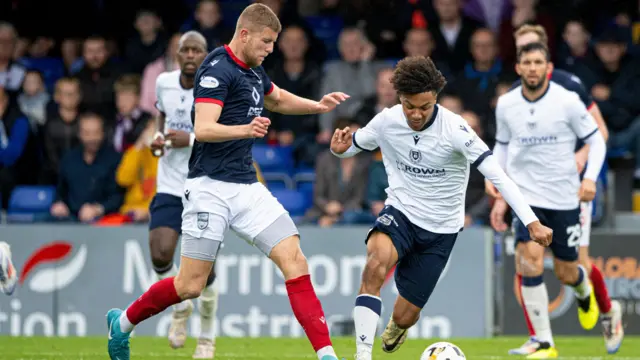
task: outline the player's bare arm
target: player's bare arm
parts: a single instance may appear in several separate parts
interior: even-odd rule
[[[283,114],[293,115],[314,114],[325,113],[333,110],[338,105],[348,99],[350,95],[340,92],[335,92],[324,95],[320,101],[313,100],[300,97],[285,90],[278,87],[277,85],[273,84],[273,91],[265,97],[264,103],[266,108],[271,111]]]
[[[256,117],[250,124],[242,125],[227,125],[219,124],[218,120],[222,111],[222,106],[212,103],[200,102],[195,104],[195,112],[194,129],[195,139],[200,142],[221,142],[240,139],[253,138],[262,138],[267,134],[270,123],[270,119],[263,117]]]
[[[156,132],[153,137],[150,147],[154,155],[158,157],[163,155],[164,151],[165,142],[164,133],[165,121],[166,121],[164,112],[160,112],[158,116],[156,116],[155,121]]]

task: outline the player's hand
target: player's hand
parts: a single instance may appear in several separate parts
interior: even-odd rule
[[[553,230],[541,224],[540,221],[534,221],[527,226],[531,239],[542,246],[546,247],[550,245],[552,241]]]
[[[337,154],[342,154],[350,148],[352,144],[352,133],[350,127],[346,127],[343,129],[336,129],[332,138],[331,141],[330,147],[333,152]]]
[[[595,198],[596,192],[596,184],[593,180],[589,179],[583,179],[580,187],[578,196],[581,201],[591,201]]]
[[[495,186],[491,181],[485,179],[485,190],[486,194],[495,199],[502,199],[501,195]]]
[[[152,153],[154,156],[159,157],[163,155],[164,153],[165,139],[163,134],[159,132],[157,132],[154,136],[150,146]]]
[[[171,148],[184,148],[190,146],[190,135],[188,132],[177,130],[170,129],[165,136],[165,146]]]
[[[490,222],[493,229],[498,232],[502,232],[507,231],[508,227],[504,220],[505,215],[508,208],[508,204],[501,198],[496,200],[490,214]]]
[[[263,117],[255,117],[252,121],[248,126],[248,138],[262,138],[268,134],[268,128],[271,123],[270,119]]]
[[[320,101],[316,103],[314,110],[315,113],[325,113],[333,110],[338,105],[342,102],[346,101],[350,96],[344,93],[340,92],[334,92],[323,96],[323,97]]]

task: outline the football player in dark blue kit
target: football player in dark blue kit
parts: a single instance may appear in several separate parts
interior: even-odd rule
[[[596,298],[600,312],[606,348],[609,353],[616,353],[621,345],[624,335],[622,320],[621,304],[615,300],[610,300],[606,286],[601,271],[591,263],[588,250],[590,237],[592,206],[592,201],[581,201],[581,207],[580,219],[582,224],[579,248],[579,262],[588,271],[591,284],[594,290],[592,294]],[[578,77],[571,73],[558,69],[554,69],[547,75],[551,81],[577,94],[596,121],[599,130],[605,139],[608,140],[608,130],[598,106],[584,87]],[[514,34],[517,49],[534,42],[548,43],[548,37],[543,27],[539,25],[523,25]],[[519,348],[510,350],[509,354],[520,355],[528,355],[535,351],[535,332],[531,324],[526,308],[523,308],[530,335],[530,339]],[[526,263],[539,268],[543,267],[543,259],[544,249],[540,247],[538,252],[530,259],[520,259],[516,253],[516,278],[519,289],[522,279],[520,265]],[[589,146],[579,142],[580,147],[575,156],[578,170],[581,174],[585,167],[589,150]],[[500,196],[491,183],[486,183],[487,192],[491,197],[499,198]],[[593,327],[594,323],[588,323],[583,317],[579,315],[581,324],[587,330]],[[512,87],[512,89],[520,85],[520,79]]]
[[[281,28],[278,18],[266,5],[252,4],[245,9],[238,19],[235,34],[229,44],[214,50],[206,58],[196,73],[192,116],[196,138],[189,162],[189,173],[185,184],[183,201],[181,262],[178,274],[175,278],[167,278],[156,283],[125,311],[113,308],[107,315],[110,330],[108,348],[111,359],[129,360],[129,335],[135,325],[176,303],[200,296],[225,235],[229,228],[272,260],[284,276],[288,297],[295,316],[300,323],[320,360],[338,360],[330,339],[325,316],[310,279],[307,261],[300,248],[299,233],[289,214],[264,185],[257,181],[252,156],[252,147],[255,138],[262,138],[267,134],[270,120],[261,116],[263,109],[285,114],[312,114],[329,112],[349,97],[341,92],[326,94],[320,101],[305,99],[281,89],[272,83],[260,65],[272,51]]]

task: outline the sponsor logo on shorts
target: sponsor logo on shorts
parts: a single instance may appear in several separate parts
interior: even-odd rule
[[[208,213],[200,212],[198,213],[197,214],[197,225],[200,230],[203,230],[207,228],[209,223],[209,215]]]

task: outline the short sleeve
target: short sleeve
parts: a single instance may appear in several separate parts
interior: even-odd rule
[[[502,144],[508,144],[511,138],[511,133],[506,120],[504,108],[499,99],[495,111],[496,121],[496,142]]]
[[[265,70],[261,67],[258,69],[260,70],[260,74],[262,81],[264,93],[264,95],[270,95],[274,88],[274,86],[271,80]]]
[[[353,145],[357,147],[358,149],[366,151],[372,151],[379,147],[378,138],[382,135],[383,131],[382,126],[384,123],[384,111],[375,116],[365,127],[359,129],[353,133]]]
[[[201,73],[195,83],[194,94],[195,103],[214,103],[223,106],[233,79],[231,72],[219,63],[209,66],[203,71]]]
[[[165,112],[164,105],[162,101],[162,79],[164,78],[161,74],[156,80],[155,91],[156,97],[156,101],[155,106],[157,110],[164,114]]]
[[[477,166],[488,156],[492,154],[488,147],[469,125],[462,118],[451,125],[451,139],[453,143],[453,147],[458,151],[463,154],[472,165]]]
[[[584,140],[586,139],[598,131],[598,127],[593,117],[589,112],[587,108],[576,93],[571,93],[567,102],[566,101],[567,110],[567,114],[571,128],[580,140]]]

